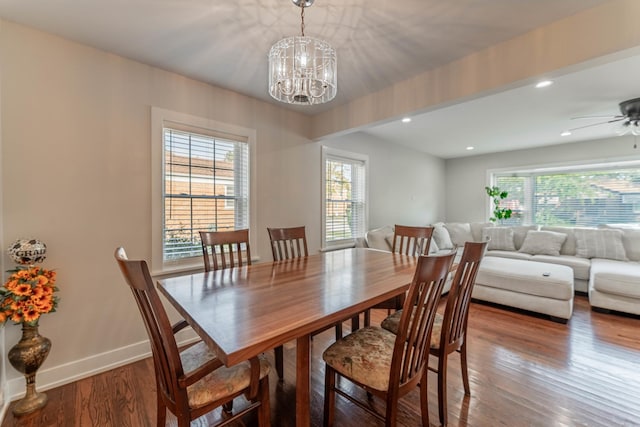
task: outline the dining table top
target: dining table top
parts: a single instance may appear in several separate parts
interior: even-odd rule
[[[190,274],[158,280],[158,288],[201,337],[214,348],[225,365],[230,366],[295,339],[349,318],[408,289],[414,273],[417,259],[410,256],[362,248],[352,248],[314,254],[304,258],[262,263],[228,269]]]

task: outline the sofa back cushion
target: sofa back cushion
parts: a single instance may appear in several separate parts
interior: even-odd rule
[[[471,224],[470,222],[470,227],[473,239],[475,242],[479,242],[483,241],[482,236],[483,229],[487,227],[493,227],[495,224],[492,222],[472,222]]]
[[[584,258],[601,258],[625,261],[628,260],[622,240],[623,231],[615,229],[575,229],[576,245],[576,256]]]
[[[390,252],[392,248],[389,242],[393,237],[394,233],[393,227],[389,226],[386,226],[376,229],[369,230],[365,235],[366,245],[370,248],[388,251]]]
[[[549,231],[543,231],[529,230],[527,233],[523,243],[519,250],[521,252],[528,253],[534,255],[547,255],[560,256],[560,250],[564,242],[567,238],[567,234]]]
[[[512,227],[485,227],[482,232],[482,240],[484,241],[490,239],[490,240],[487,246],[487,250],[517,251],[514,242],[514,232]]]
[[[640,229],[636,228],[621,227],[614,225],[602,225],[598,228],[609,229],[620,229],[623,233],[622,240],[625,250],[627,258],[632,261],[640,262]]]
[[[464,246],[465,242],[474,240],[471,232],[471,228],[469,223],[445,223],[444,225],[449,233],[452,243],[457,246]]]

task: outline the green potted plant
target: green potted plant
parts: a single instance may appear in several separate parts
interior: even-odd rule
[[[508,195],[508,191],[502,191],[499,187],[495,186],[490,187],[486,186],[485,189],[487,194],[492,200],[494,207],[493,211],[493,215],[490,219],[490,221],[495,222],[499,220],[502,223],[503,220],[511,218],[512,210],[508,208],[504,208],[500,206],[502,200],[506,199]]]

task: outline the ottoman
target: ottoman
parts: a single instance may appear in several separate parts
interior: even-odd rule
[[[472,295],[473,299],[490,302],[548,315],[555,321],[566,323],[572,314],[573,308],[574,286],[573,269],[567,266],[524,260],[496,257],[484,257],[480,265]]]

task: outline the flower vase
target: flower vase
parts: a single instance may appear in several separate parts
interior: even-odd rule
[[[36,392],[35,379],[37,371],[48,355],[51,347],[51,341],[47,338],[40,335],[38,331],[38,325],[30,325],[22,323],[22,336],[19,342],[11,348],[8,354],[8,358],[11,364],[15,369],[24,374],[26,381],[26,396],[15,403],[12,413],[16,416],[20,416],[28,414],[45,406],[47,402],[47,394]]]

